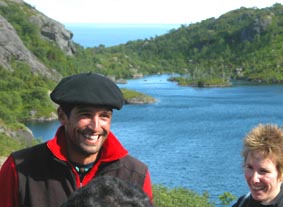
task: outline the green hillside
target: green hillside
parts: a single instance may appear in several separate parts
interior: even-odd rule
[[[203,80],[221,82],[225,85],[232,79],[241,79],[265,83],[282,83],[283,79],[283,49],[282,45],[283,41],[283,6],[276,3],[273,7],[261,9],[251,8],[243,8],[229,12],[221,16],[217,19],[213,18],[205,20],[199,23],[188,25],[183,25],[177,29],[172,29],[168,34],[153,38],[149,40],[128,42],[127,44],[105,50],[112,54],[124,54],[124,56],[131,60],[131,64],[145,73],[170,72],[185,74],[190,81],[198,81]]]
[[[10,56],[0,57],[0,156],[7,156],[11,151],[32,145],[36,142],[22,123],[29,120],[45,120],[54,117],[55,105],[49,100],[49,93],[61,77],[81,72],[87,72],[91,71],[103,74],[117,81],[153,74],[166,73],[176,73],[181,75],[171,80],[183,85],[191,85],[199,87],[210,87],[229,86],[233,80],[244,80],[262,84],[272,84],[283,83],[283,8],[282,4],[276,4],[271,7],[262,9],[252,8],[241,8],[227,13],[217,18],[210,18],[194,24],[182,25],[177,29],[173,29],[164,35],[153,37],[149,39],[132,41],[113,47],[100,46],[91,48],[85,48],[73,42],[72,50],[73,54],[69,54],[56,44],[56,35],[50,34],[53,40],[43,38],[44,31],[34,22],[40,22],[43,18],[37,10],[22,1],[0,0],[0,17],[5,19],[15,30],[19,38],[31,54],[21,56],[21,50]],[[161,192],[162,200],[155,202],[163,207],[163,201],[169,199],[168,194],[172,195],[171,201],[177,193],[182,199],[186,195],[192,193],[182,190],[170,192],[165,188],[161,187],[155,191]],[[39,70],[32,68],[27,59],[22,57],[36,57],[44,67]],[[140,102],[131,91],[123,90],[125,96],[129,96],[132,102]],[[225,194],[220,199],[225,205],[235,198],[229,194]],[[192,202],[200,203],[199,199],[206,203],[208,199],[207,194],[200,197],[190,196],[197,200]],[[5,48],[5,42],[1,42],[0,53],[10,48]],[[1,20],[1,36],[5,26]],[[205,206],[211,206],[211,204],[201,204]],[[172,206],[176,206],[173,202]]]
[[[107,48],[103,45],[91,48],[85,48],[74,42],[75,51],[74,55],[68,55],[53,42],[42,38],[40,28],[30,20],[32,16],[36,16],[38,12],[28,4],[15,2],[10,0],[1,0],[0,13],[15,29],[18,35],[28,49],[33,54],[48,68],[63,76],[81,72],[94,71],[109,76],[115,80],[132,78],[139,75],[143,75],[173,72],[184,76],[172,80],[184,85],[192,85],[201,87],[210,86],[228,86],[232,80],[238,79],[252,81],[259,83],[283,83],[283,8],[282,4],[276,4],[271,7],[262,9],[252,8],[241,8],[227,13],[216,19],[212,18],[191,25],[182,25],[177,29],[173,29],[165,35],[143,40],[130,41],[125,44]],[[31,119],[48,119],[56,109],[49,99],[49,92],[58,81],[32,71],[29,65],[13,55],[10,59],[12,70],[0,65],[0,125],[13,126]]]

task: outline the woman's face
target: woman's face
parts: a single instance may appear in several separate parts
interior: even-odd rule
[[[251,192],[252,197],[256,200],[261,201],[261,203],[267,204],[271,202],[277,196],[280,191],[280,187],[282,182],[281,180],[282,176],[278,174],[278,169],[277,171],[275,160],[270,157],[264,157],[262,153],[258,152],[250,152],[247,157],[245,165],[245,176],[246,180]]]

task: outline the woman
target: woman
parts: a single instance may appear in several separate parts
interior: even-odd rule
[[[283,161],[283,133],[282,129],[275,125],[269,125],[271,124],[264,125],[260,124],[247,135],[244,140],[243,153],[242,153],[244,160],[244,172],[247,184],[250,190],[250,193],[244,196],[240,197],[238,201],[232,206],[235,207],[283,207],[283,191],[282,187]]]

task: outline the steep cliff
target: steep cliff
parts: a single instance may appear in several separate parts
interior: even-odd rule
[[[50,79],[59,80],[62,76],[54,69],[46,67],[25,45],[25,44],[19,36],[16,30],[12,24],[8,21],[4,15],[0,15],[0,65],[9,70],[13,70],[12,63],[14,61],[20,61],[29,65],[34,73],[40,75],[44,76]],[[25,14],[28,18],[29,22],[36,26],[40,32],[40,35],[42,39],[50,41],[50,43],[56,45],[67,55],[72,56],[75,52],[75,48],[72,40],[73,34],[69,31],[65,29],[64,25],[46,16],[35,9],[21,0],[0,0],[0,8],[6,16],[10,15],[8,11],[13,11],[9,8],[20,8]]]
[[[29,20],[40,28],[40,30],[42,37],[50,41],[54,42],[68,55],[73,55],[75,52],[75,48],[72,41],[73,33],[67,29],[66,30],[64,25],[54,20],[49,18],[43,14],[38,12],[34,8],[33,11],[35,11],[35,15],[31,16]]]
[[[52,77],[56,77],[60,76],[55,70],[51,70],[49,69],[38,60],[35,55],[32,54],[25,46],[21,40],[18,36],[14,28],[6,20],[1,15],[0,18],[0,34],[1,32],[0,39],[0,64],[5,68],[11,70],[13,70],[11,63],[14,60],[21,61],[27,63],[31,68],[34,73],[42,75],[52,79]]]

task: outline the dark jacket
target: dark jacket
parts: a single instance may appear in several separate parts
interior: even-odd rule
[[[103,145],[100,158],[86,175],[81,182],[78,174],[72,164],[66,159],[66,153],[64,131],[61,126],[57,132],[55,137],[47,142],[36,146],[13,153],[1,169],[0,178],[1,188],[10,191],[9,199],[6,198],[4,207],[13,206],[50,206],[55,207],[61,205],[75,189],[84,186],[97,176],[109,175],[114,176],[131,183],[143,189],[150,197],[152,196],[150,180],[147,166],[138,160],[129,155],[111,132]],[[9,176],[5,182],[1,176]],[[17,202],[12,200],[18,194]],[[8,181],[14,184],[10,188]],[[0,189],[0,200],[2,200],[1,191]],[[13,172],[10,176],[8,172]]]
[[[281,189],[279,194],[277,196],[270,205],[265,205],[261,204],[261,202],[254,200],[250,194],[247,196],[243,196],[238,199],[238,201],[231,207],[283,207],[283,187],[281,184]]]

